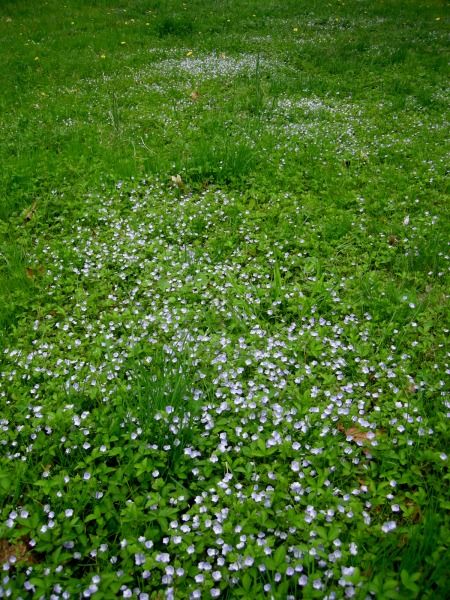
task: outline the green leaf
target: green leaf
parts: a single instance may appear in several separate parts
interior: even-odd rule
[[[279,567],[283,565],[285,561],[286,555],[286,547],[284,546],[279,546],[275,552],[273,559],[273,561],[276,567]]]

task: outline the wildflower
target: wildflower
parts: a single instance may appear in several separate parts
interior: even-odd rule
[[[396,525],[397,526],[395,521],[388,521],[384,523],[381,528],[384,533],[388,533],[396,529]]]
[[[145,555],[141,553],[135,553],[134,557],[135,559],[135,564],[136,566],[140,566],[144,564],[146,559]]]
[[[156,556],[155,560],[158,562],[163,563],[169,563],[170,561],[170,555],[167,553],[160,553]]]

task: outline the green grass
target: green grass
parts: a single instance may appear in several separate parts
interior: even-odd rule
[[[0,560],[4,568],[0,597],[259,598],[446,598],[448,557],[449,275],[447,8],[443,1],[351,0],[338,2],[254,0],[115,0],[48,2],[4,1],[0,8],[1,69],[0,74],[0,396]]]

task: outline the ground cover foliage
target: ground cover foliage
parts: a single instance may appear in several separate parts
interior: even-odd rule
[[[0,597],[27,598],[443,598],[448,597],[448,374],[449,215],[446,182],[448,107],[445,3],[437,1],[336,2],[252,0],[46,2],[4,1],[0,7],[1,68],[0,213],[1,430],[0,435]]]

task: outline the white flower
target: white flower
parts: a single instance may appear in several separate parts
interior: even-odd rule
[[[396,529],[396,522],[394,521],[388,521],[384,523],[381,528],[384,533],[388,533],[393,530]]]
[[[297,461],[292,461],[291,464],[291,470],[295,472],[299,472],[300,468],[300,463]]]
[[[140,553],[136,553],[134,556],[136,566],[140,566],[144,564],[146,558],[144,554]]]
[[[156,561],[158,562],[165,563],[169,563],[170,561],[170,555],[167,553],[161,553],[156,556]]]

